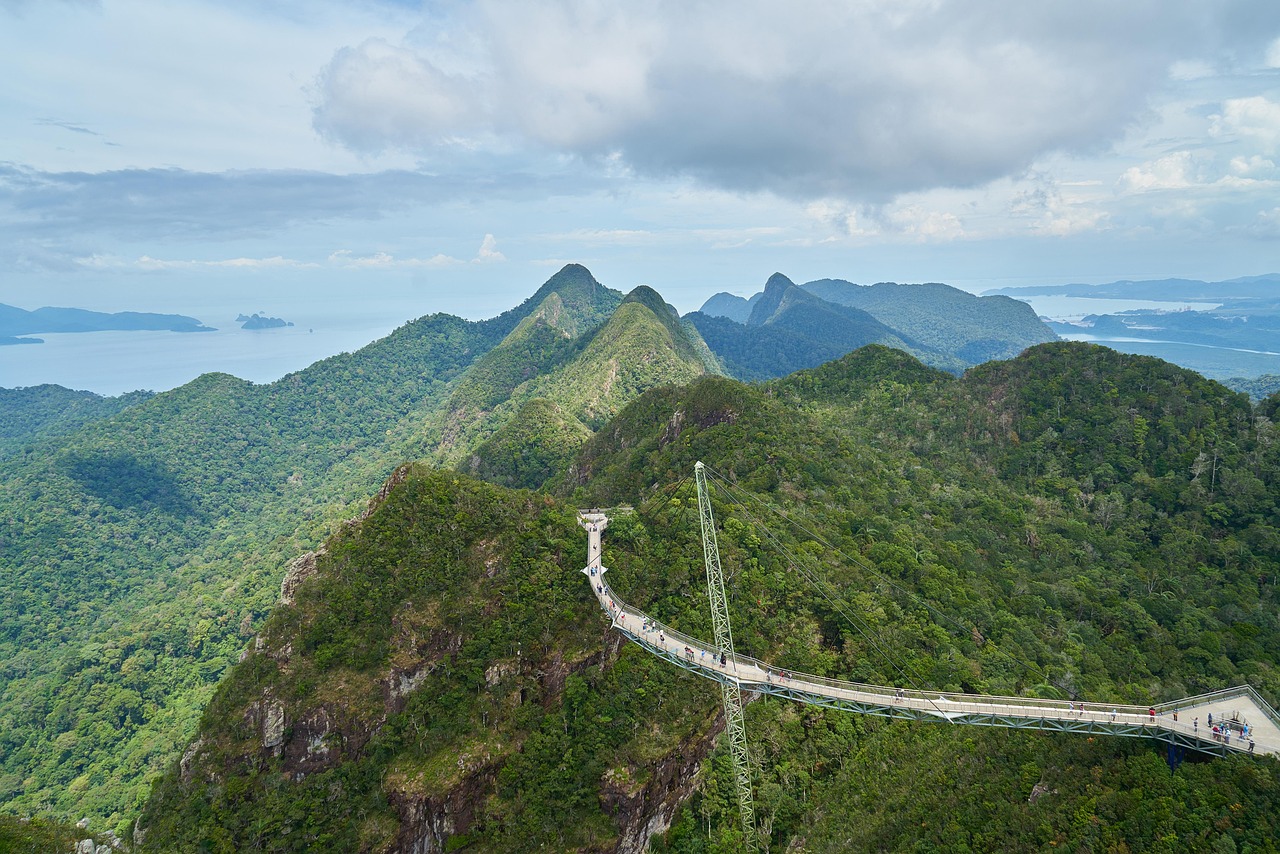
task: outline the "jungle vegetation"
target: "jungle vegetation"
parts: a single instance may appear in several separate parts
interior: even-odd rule
[[[954,378],[889,348],[873,347],[759,387],[715,376],[646,391],[588,440],[571,464],[531,493],[420,466],[405,469],[365,521],[334,536],[292,605],[274,609],[254,647],[217,690],[186,760],[169,766],[143,817],[149,845],[221,850],[387,849],[407,830],[406,804],[441,804],[460,791],[474,808],[443,845],[484,851],[605,850],[619,841],[627,799],[718,728],[715,687],[667,666],[609,633],[580,572],[586,546],[572,508],[632,504],[607,530],[605,559],[614,589],[667,624],[707,638],[710,634],[689,471],[701,459],[718,474],[715,500],[739,649],[787,668],[878,683],[1146,704],[1249,681],[1274,702],[1280,695],[1277,575],[1280,570],[1280,446],[1274,422],[1280,398],[1259,404],[1181,368],[1087,344],[1047,344]],[[1171,774],[1158,747],[1133,741],[885,722],[764,699],[748,705],[760,829],[776,850],[963,850],[1274,851],[1280,828],[1280,761],[1252,756],[1184,764]],[[716,750],[656,850],[708,853],[742,848],[727,757]],[[263,719],[272,703],[289,723],[278,751],[263,744]],[[779,510],[800,524],[759,523]],[[381,686],[415,684],[398,701]],[[803,581],[820,576],[835,599]]]

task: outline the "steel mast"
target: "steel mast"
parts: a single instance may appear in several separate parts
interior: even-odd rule
[[[715,642],[722,655],[728,658],[728,666],[736,669],[736,657],[733,644],[723,577],[709,495],[706,484],[703,462],[695,463],[695,473],[709,596]],[[754,810],[741,690],[737,678],[727,678],[721,682],[727,733],[736,776],[741,821],[748,845],[754,846],[756,833],[755,829]]]

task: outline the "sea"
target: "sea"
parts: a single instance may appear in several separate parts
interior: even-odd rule
[[[208,309],[194,315],[217,331],[196,333],[145,331],[40,334],[43,344],[0,346],[0,387],[11,388],[51,384],[112,396],[139,389],[159,392],[178,387],[207,372],[224,372],[255,383],[269,383],[327,357],[359,349],[427,311],[419,300],[311,301],[289,310],[272,312],[295,324],[290,327],[253,331],[242,330],[235,317],[256,310],[242,304]],[[1115,300],[1054,296],[1024,297],[1040,315],[1059,320],[1079,320],[1082,316],[1146,308],[1172,311],[1209,308],[1210,304],[1137,300]]]
[[[361,348],[425,313],[420,301],[398,300],[356,301],[310,301],[293,309],[272,312],[294,326],[251,331],[242,329],[235,317],[257,310],[242,304],[191,313],[216,332],[116,331],[30,335],[45,343],[0,346],[0,387],[12,388],[51,384],[112,396],[135,390],[163,391],[178,387],[207,372],[224,372],[255,383],[269,383],[322,359]]]

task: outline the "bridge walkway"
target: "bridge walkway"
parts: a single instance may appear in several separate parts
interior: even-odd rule
[[[695,674],[718,682],[733,681],[744,691],[777,696],[817,706],[891,718],[942,721],[970,725],[1151,738],[1184,748],[1217,755],[1250,752],[1249,738],[1241,737],[1242,727],[1248,725],[1255,754],[1280,755],[1280,716],[1248,685],[1149,707],[917,690],[864,684],[778,669],[765,662],[741,654],[721,658],[720,651],[709,644],[661,624],[622,600],[604,579],[601,540],[609,518],[600,511],[582,511],[579,520],[588,533],[588,565],[582,570],[613,627],[643,648]],[[1230,726],[1230,738],[1215,737],[1207,722],[1211,713],[1214,723]]]

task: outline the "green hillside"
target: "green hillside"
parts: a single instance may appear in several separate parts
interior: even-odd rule
[[[841,280],[824,279],[803,284],[804,290],[831,302],[861,309],[925,346],[950,354],[971,365],[991,360],[1013,358],[1029,346],[1056,340],[1056,336],[1027,303],[1005,296],[977,296],[944,284],[900,284],[888,282],[862,286]]]
[[[569,264],[520,307],[477,323],[445,315],[423,317],[355,353],[335,356],[266,386],[212,374],[59,435],[35,436],[0,464],[0,807],[17,815],[91,816],[95,826],[124,832],[143,802],[149,782],[182,749],[217,681],[274,605],[286,566],[359,510],[391,470],[408,458],[446,458],[463,466],[475,461],[485,471],[509,471],[513,482],[558,472],[585,436],[635,396],[655,384],[687,381],[706,370],[706,348],[670,317],[654,315],[655,294],[629,300],[597,283],[585,268]],[[519,415],[545,439],[532,464],[514,462],[511,436],[494,432]],[[594,381],[603,371],[615,374],[611,385]],[[552,425],[540,414],[566,413]],[[518,434],[522,454],[530,436]]]
[[[509,468],[507,460],[495,456],[524,452],[511,446],[511,437],[498,435],[513,429],[526,440],[554,446],[571,453],[589,433],[600,427],[638,394],[656,385],[682,384],[719,367],[702,339],[680,321],[677,313],[652,289],[642,286],[627,295],[606,323],[562,344],[552,357],[540,362],[524,362],[531,367],[525,380],[505,393],[505,399],[483,418],[475,418],[464,442],[442,442],[435,461],[458,466],[476,472],[486,467]],[[446,418],[443,429],[447,436],[463,433],[454,409]],[[557,411],[552,424],[545,408],[528,409],[525,404],[540,399],[552,402]],[[554,435],[535,437],[528,432],[535,423],[549,428]],[[490,354],[506,353],[519,329]],[[519,480],[521,485],[538,486],[542,481]],[[568,457],[559,452],[553,456],[567,464]],[[459,447],[469,450],[469,457],[458,452]],[[579,437],[572,448],[565,443]]]
[[[1012,358],[1029,346],[1056,340],[1056,334],[1024,303],[1005,296],[979,297],[943,284],[903,285],[888,282],[864,287],[843,280],[823,279],[797,287],[786,277],[775,273],[762,292],[748,300],[725,293],[717,294],[689,317],[732,375],[748,381],[775,378],[829,361],[866,344],[877,343],[905,350],[932,366],[955,372],[989,360]]]
[[[917,343],[859,309],[845,307],[816,297],[801,289],[780,273],[775,273],[755,300],[745,324],[699,311],[687,317],[724,364],[727,372],[741,380],[754,381],[775,378],[829,361],[867,344],[881,344],[910,352],[935,366],[959,370],[964,366],[959,361]]]
[[[0,459],[10,456],[20,448],[42,438],[49,438],[71,432],[92,421],[110,416],[151,396],[149,392],[133,392],[115,397],[103,397],[88,391],[74,391],[57,385],[45,385],[12,389],[0,388]]]
[[[1280,564],[1280,444],[1275,441],[1276,400],[1254,409],[1246,397],[1167,364],[1081,344],[1049,344],[956,378],[879,346],[757,388],[715,376],[645,392],[591,438],[545,496],[415,467],[400,472],[367,520],[338,534],[218,690],[192,746],[155,791],[143,821],[150,850],[640,850],[652,830],[657,851],[740,851],[730,769],[708,740],[719,728],[715,687],[651,657],[607,630],[579,571],[586,554],[571,508],[634,503],[607,531],[605,557],[614,589],[667,624],[709,638],[698,524],[687,477],[697,459],[725,478],[714,495],[738,648],[787,668],[884,684],[1145,704],[1247,681],[1274,701],[1280,696],[1277,578]],[[1169,769],[1149,743],[880,721],[765,699],[748,705],[758,816],[773,850],[1273,850],[1280,831],[1280,762],[1243,756]],[[825,541],[774,520],[769,507],[786,511]]]

